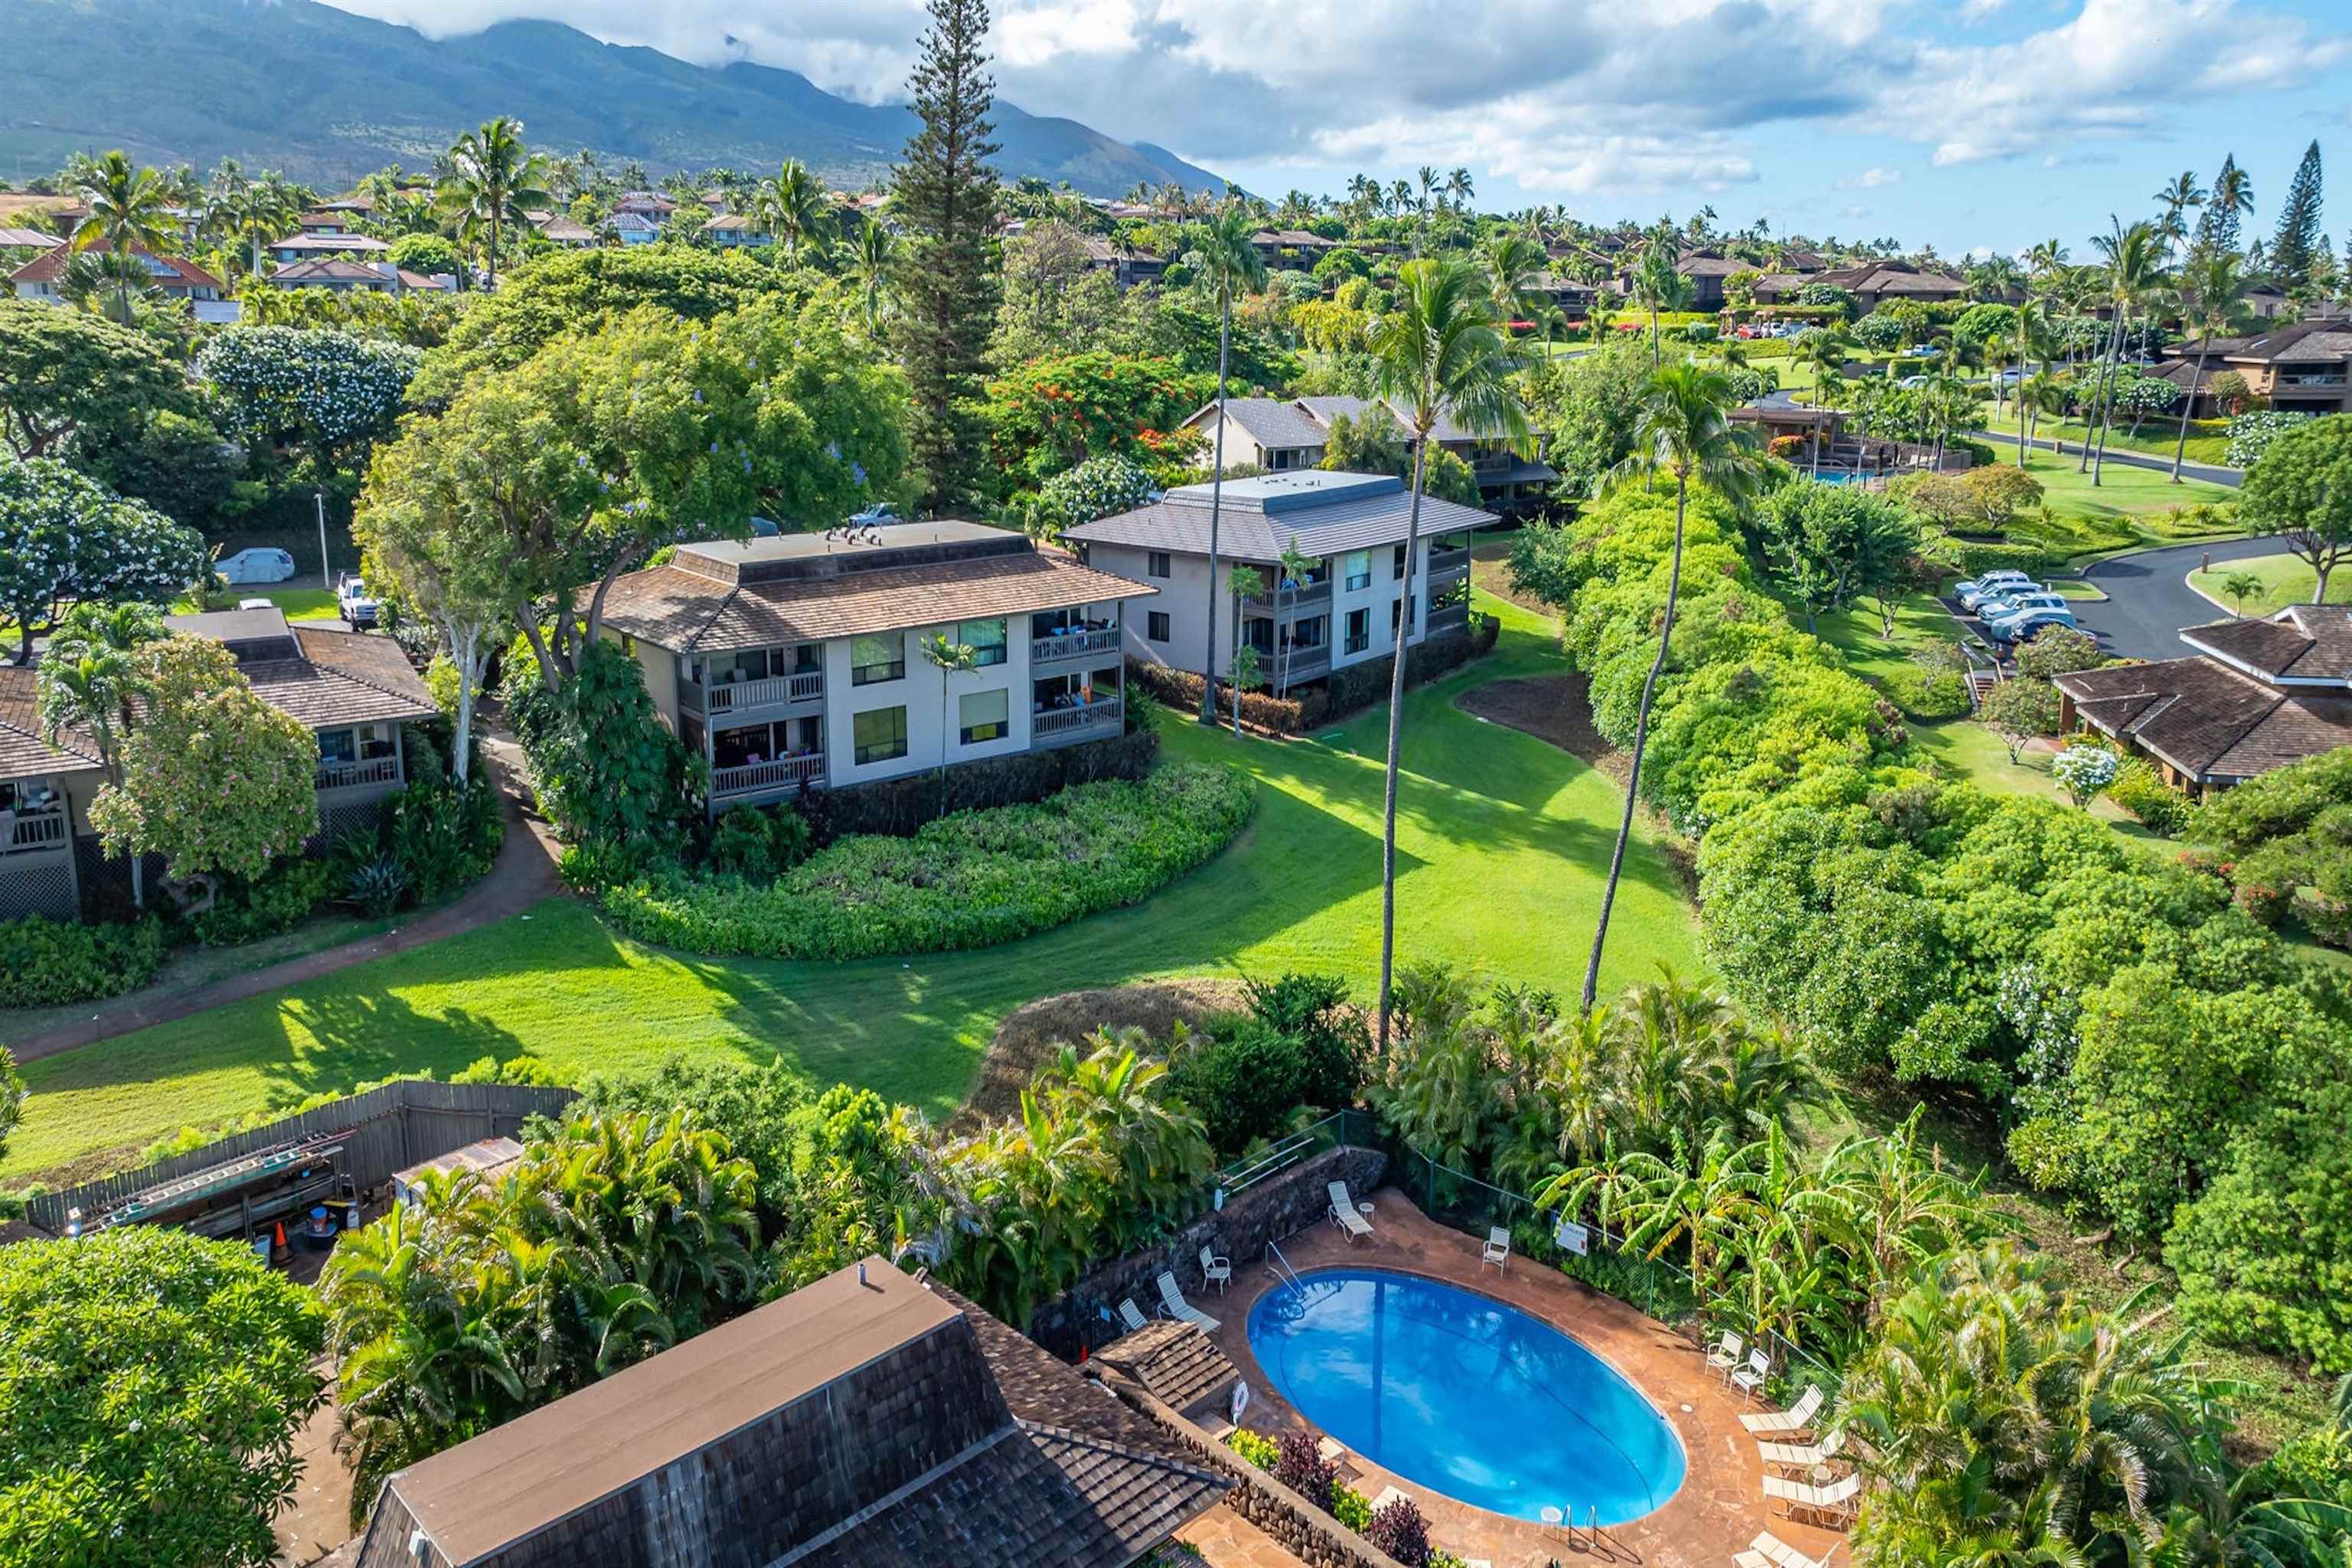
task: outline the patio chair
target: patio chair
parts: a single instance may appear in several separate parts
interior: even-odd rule
[[[1232,1266],[1229,1258],[1214,1255],[1211,1248],[1204,1246],[1200,1249],[1199,1258],[1203,1276],[1203,1285],[1214,1284],[1223,1293],[1231,1279]]]
[[[1742,1415],[1739,1418],[1744,1428],[1753,1435],[1789,1434],[1808,1429],[1811,1419],[1822,1405],[1823,1397],[1818,1385],[1810,1385],[1795,1405],[1786,1412],[1754,1415]]]
[[[1834,1527],[1851,1517],[1862,1485],[1862,1477],[1856,1473],[1823,1487],[1767,1476],[1762,1482],[1766,1499],[1781,1502],[1784,1513],[1792,1518],[1801,1511]]]
[[[1770,1363],[1769,1352],[1759,1347],[1750,1351],[1747,1364],[1732,1373],[1729,1381],[1751,1399],[1755,1396],[1770,1375]]]
[[[1835,1543],[1821,1560],[1811,1559],[1800,1550],[1781,1541],[1769,1531],[1763,1531],[1755,1538],[1749,1549],[1734,1554],[1733,1561],[1738,1568],[1826,1568],[1829,1559],[1835,1555]]]
[[[1131,1297],[1121,1300],[1118,1309],[1120,1317],[1128,1331],[1138,1331],[1147,1327],[1147,1320]]]
[[[1817,1444],[1797,1444],[1759,1441],[1760,1457],[1763,1464],[1802,1471],[1809,1471],[1830,1461],[1839,1454],[1843,1441],[1843,1431],[1834,1431],[1823,1441]]]
[[[1739,1364],[1745,1351],[1743,1337],[1727,1330],[1721,1333],[1717,1348],[1706,1355],[1706,1364],[1727,1381],[1732,1371]]]
[[[1511,1237],[1507,1226],[1492,1226],[1482,1252],[1482,1268],[1489,1263],[1496,1266],[1499,1271],[1507,1273],[1511,1249]]]
[[[1204,1332],[1213,1332],[1219,1326],[1219,1321],[1191,1306],[1184,1299],[1172,1272],[1163,1271],[1158,1276],[1157,1284],[1163,1304],[1163,1310],[1169,1317],[1195,1325]]]
[[[1349,1195],[1344,1181],[1333,1181],[1327,1185],[1330,1200],[1330,1216],[1352,1240],[1373,1235],[1372,1227]]]

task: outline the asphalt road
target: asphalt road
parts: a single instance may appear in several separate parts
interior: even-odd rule
[[[2168,547],[2113,558],[2088,568],[2083,577],[2109,595],[2106,602],[2076,602],[2072,605],[2080,626],[2097,635],[2102,645],[2117,657],[2159,659],[2185,657],[2189,651],[2177,636],[2181,628],[2226,617],[2228,613],[2189,589],[2183,579],[2209,558],[2215,563],[2280,552],[2284,542],[2274,537]]]
[[[2233,489],[2241,487],[2243,477],[2242,469],[2189,462],[2184,462],[2181,472],[2184,478],[2197,479]],[[2168,472],[2171,469],[2170,458],[2110,447],[2104,462]],[[1973,438],[2015,446],[2018,438],[2015,434],[1990,430],[1973,432]],[[2056,450],[2053,441],[2038,437],[2031,444],[2035,450],[2048,452]],[[2077,456],[2081,448],[2077,447],[2065,455]]]

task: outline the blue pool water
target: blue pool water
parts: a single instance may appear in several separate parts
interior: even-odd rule
[[[1686,1458],[1668,1423],[1633,1385],[1575,1341],[1528,1314],[1469,1291],[1405,1275],[1371,1269],[1308,1274],[1297,1286],[1279,1286],[1256,1302],[1246,1326],[1252,1352],[1276,1389],[1305,1417],[1358,1454],[1436,1493],[1498,1513],[1533,1521],[1549,1505],[1582,1523],[1595,1507],[1603,1524],[1623,1523],[1654,1510],[1679,1489]]]

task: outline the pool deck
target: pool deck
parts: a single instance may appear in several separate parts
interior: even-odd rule
[[[1392,1486],[1413,1499],[1429,1522],[1433,1544],[1457,1556],[1503,1568],[1542,1568],[1552,1560],[1636,1563],[1647,1568],[1723,1568],[1763,1530],[1819,1560],[1843,1536],[1776,1516],[1766,1508],[1758,1444],[1740,1426],[1738,1415],[1761,1409],[1727,1390],[1694,1343],[1633,1310],[1539,1265],[1514,1259],[1506,1274],[1481,1264],[1479,1241],[1426,1219],[1399,1191],[1385,1189],[1372,1195],[1374,1237],[1352,1243],[1329,1223],[1319,1223],[1280,1245],[1299,1274],[1339,1267],[1387,1268],[1466,1288],[1520,1309],[1566,1332],[1623,1375],[1654,1405],[1678,1435],[1689,1461],[1684,1486],[1663,1507],[1637,1521],[1603,1529],[1598,1551],[1588,1549],[1580,1531],[1572,1544],[1542,1527],[1455,1501],[1349,1453],[1348,1483],[1372,1500]],[[1244,1426],[1270,1435],[1312,1427],[1277,1393],[1253,1354],[1245,1333],[1249,1310],[1276,1281],[1256,1258],[1236,1258],[1233,1286],[1223,1299],[1185,1287],[1192,1301],[1221,1321],[1213,1339],[1248,1382],[1252,1397]]]

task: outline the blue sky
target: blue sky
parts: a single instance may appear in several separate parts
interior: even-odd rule
[[[2113,211],[2135,216],[2184,167],[2207,183],[2227,151],[2252,170],[2263,232],[2305,144],[2316,136],[2336,179],[2327,227],[2338,249],[2352,228],[2352,3],[2339,0],[996,0],[999,92],[1034,113],[1066,114],[1123,139],[1154,142],[1261,193],[1340,191],[1351,172],[1410,178],[1420,164],[1469,167],[1485,209],[1552,202],[1592,221],[1714,207],[1728,228],[1765,216],[1776,231],[1930,243],[1947,256],[1989,247],[2011,252],[2053,235],[2082,250]],[[919,0],[332,0],[346,8],[446,34],[528,15],[708,63],[740,57],[800,70],[824,87],[874,101],[898,97],[922,19]]]

